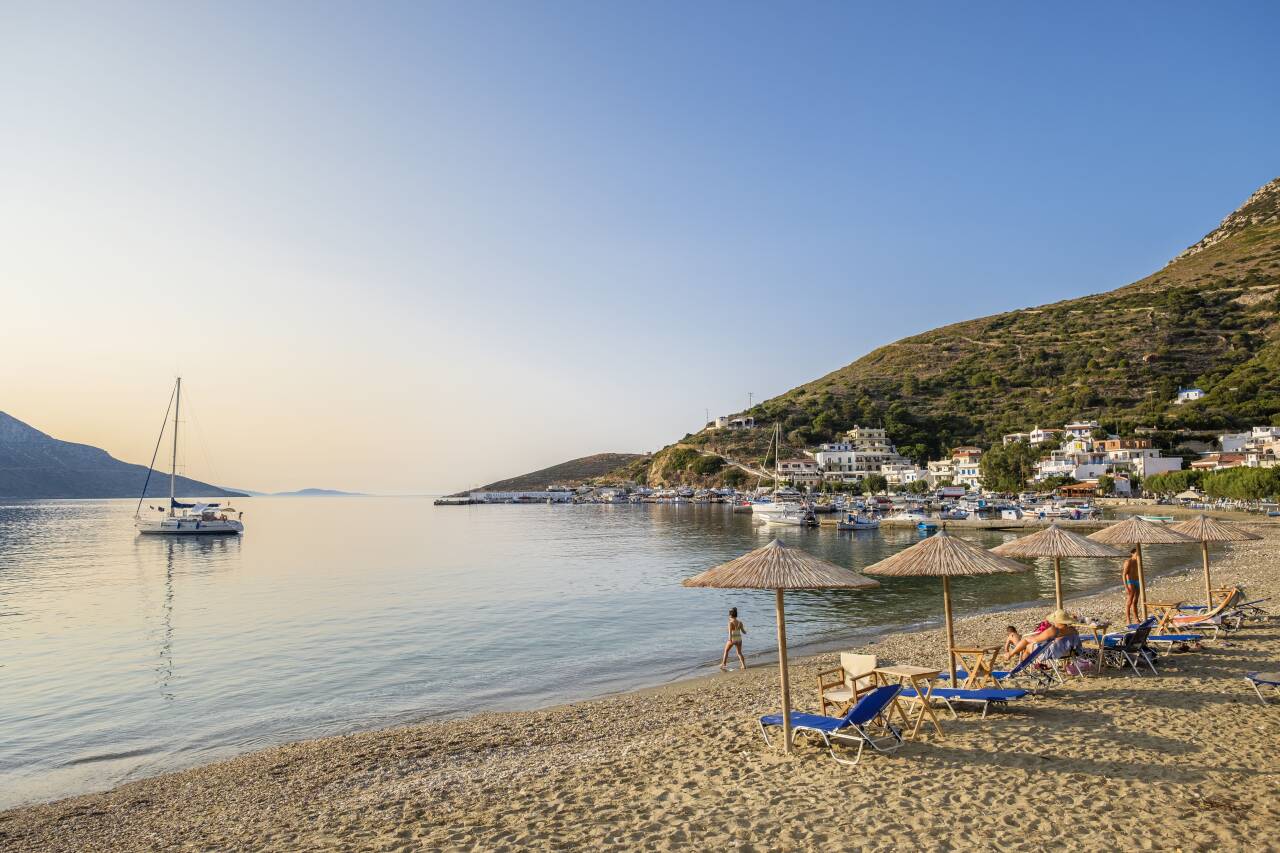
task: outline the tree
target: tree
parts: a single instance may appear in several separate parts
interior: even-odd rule
[[[1097,490],[1100,495],[1113,495],[1115,488],[1115,479],[1110,475],[1104,475],[1098,478]]]
[[[984,454],[979,465],[984,488],[994,491],[1016,493],[1025,488],[1027,481],[1034,476],[1040,451],[1025,442],[1016,442],[993,447]]]
[[[929,489],[928,483],[924,480],[915,480],[909,484],[909,491],[914,494],[921,495],[927,493]]]
[[[865,479],[864,484],[869,493],[876,494],[885,491],[888,486],[887,478],[880,474],[870,474]]]

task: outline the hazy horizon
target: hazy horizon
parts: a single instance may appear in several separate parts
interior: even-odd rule
[[[57,438],[95,445],[128,462],[148,462],[174,375],[181,374],[192,427],[184,475],[261,492],[316,487],[385,494],[447,493],[598,452],[650,452],[722,415],[833,371],[886,342],[955,321],[1115,288],[1157,270],[1279,172],[1274,6],[1241,3],[1219,16],[1189,4],[889,8],[819,3],[800,11],[750,4],[447,5],[395,3],[362,6],[285,4],[11,3],[0,12],[0,228],[7,238],[0,260],[0,409]]]

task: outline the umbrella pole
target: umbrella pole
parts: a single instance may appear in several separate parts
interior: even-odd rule
[[[784,752],[791,753],[792,735],[790,717],[790,690],[787,655],[783,589],[775,589],[775,601],[781,687],[783,728],[783,736]]]
[[[953,687],[957,686],[956,677],[956,666],[954,650],[953,622],[949,584],[949,578],[943,575],[944,610],[946,629],[946,636],[949,674],[951,679],[950,684]]]
[[[1060,610],[1063,609],[1063,603],[1062,586],[1060,572],[1060,557],[1054,556],[1054,562],[1055,584],[1055,593],[1056,609]]]
[[[1208,541],[1202,541],[1202,548],[1203,564],[1206,594],[1206,604],[1210,611],[1212,611],[1213,605],[1213,601],[1210,571]]]
[[[1148,615],[1146,594],[1145,579],[1143,564],[1143,555],[1141,543],[1136,543],[1137,553],[1137,559],[1138,577],[1140,589],[1141,617],[1145,621]]]

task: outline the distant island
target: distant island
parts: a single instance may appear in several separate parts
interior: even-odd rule
[[[536,491],[543,490],[552,485],[576,486],[592,479],[600,477],[645,458],[645,454],[619,453],[599,453],[575,459],[546,468],[457,493],[451,497],[465,496],[473,491]]]
[[[317,488],[304,488],[299,490],[270,493],[269,496],[278,497],[336,497],[369,496],[364,493],[342,491],[333,489]]]
[[[11,499],[38,499],[139,497],[147,475],[147,467],[118,460],[100,448],[56,439],[4,412],[0,412],[0,497]],[[246,493],[179,476],[176,482],[178,494],[189,497],[244,497]],[[147,497],[165,497],[170,492],[167,472],[159,477],[155,472],[145,492]]]

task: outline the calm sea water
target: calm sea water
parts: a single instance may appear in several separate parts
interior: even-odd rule
[[[710,671],[722,648],[727,607],[737,606],[748,628],[747,653],[767,653],[774,642],[771,593],[684,589],[680,580],[762,544],[773,534],[840,564],[859,569],[918,540],[916,531],[857,532],[763,528],[721,506],[550,506],[434,507],[428,498],[253,499],[240,501],[248,531],[243,537],[187,539],[136,536],[131,525],[133,501],[16,502],[0,506],[0,806],[87,791],[277,743],[481,710],[528,708]],[[932,579],[888,579],[880,589],[860,593],[796,592],[787,594],[789,638],[794,649],[833,644],[857,634],[941,618],[940,585]],[[1052,568],[1045,560],[1027,575],[966,580],[953,585],[958,614],[1052,595]],[[1066,589],[1076,591],[1115,581],[1114,561],[1081,561],[1066,570]],[[1188,558],[1177,549],[1152,549],[1152,569]],[[989,548],[1012,534],[984,534],[976,538]]]

